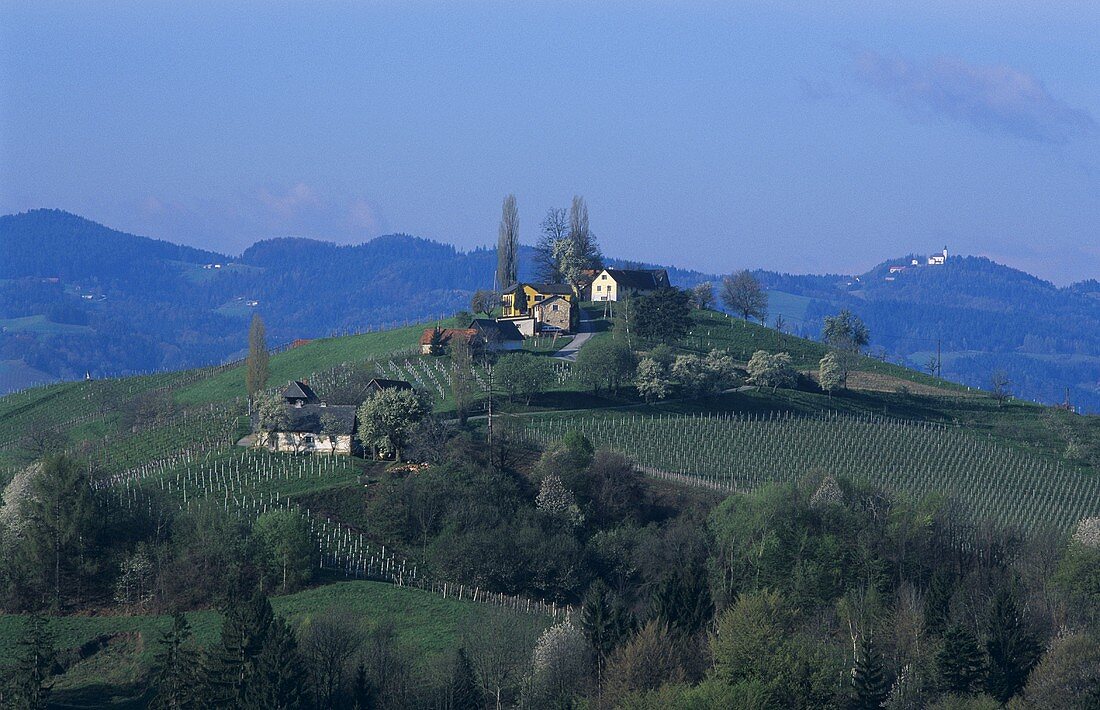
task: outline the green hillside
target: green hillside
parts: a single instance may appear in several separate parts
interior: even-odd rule
[[[553,572],[554,564],[570,565],[580,527],[564,536],[521,507],[534,506],[539,452],[520,441],[551,447],[572,431],[580,431],[599,448],[622,452],[651,476],[631,494],[636,512],[592,513],[592,526],[638,515],[651,532],[679,516],[703,516],[727,493],[763,490],[828,474],[878,487],[904,501],[945,500],[958,519],[1064,534],[1082,517],[1100,514],[1100,480],[1095,473],[1100,442],[1099,420],[1016,401],[1000,402],[982,393],[869,357],[857,359],[848,389],[828,396],[813,383],[825,346],[711,311],[695,311],[691,331],[673,350],[682,356],[724,350],[742,367],[755,351],[787,352],[802,375],[796,388],[740,387],[712,396],[645,403],[631,386],[593,394],[574,365],[554,361],[555,382],[526,402],[496,393],[500,430],[516,433],[508,473],[492,472],[485,456],[486,423],[476,407],[470,425],[444,443],[450,468],[423,470],[343,457],[294,456],[243,449],[235,443],[248,432],[243,364],[131,378],[55,384],[0,398],[0,462],[7,478],[46,452],[66,451],[91,465],[106,519],[135,521],[213,515],[247,538],[262,515],[277,512],[302,520],[321,574],[302,592],[274,599],[275,610],[298,624],[330,607],[350,608],[370,625],[394,618],[398,637],[423,664],[450,657],[461,629],[501,613],[489,597],[520,607],[524,624],[538,631],[561,603],[579,604],[586,581]],[[147,678],[154,640],[168,623],[167,616],[118,613],[104,590],[97,602],[50,622],[70,660],[57,686],[58,701],[71,707],[95,705],[108,697],[134,700]],[[349,383],[374,375],[411,380],[429,393],[443,419],[454,416],[449,357],[423,357],[414,352],[423,325],[312,341],[272,355],[270,384],[274,389],[291,379],[307,379],[323,397],[338,396]],[[491,501],[517,517],[483,538],[459,520],[440,527],[446,510],[462,501],[473,520],[491,520],[505,513],[481,509]],[[218,634],[218,617],[207,602],[190,611],[198,643],[207,644]],[[0,643],[8,654],[22,624],[18,616],[0,617]],[[593,531],[593,560],[617,545],[609,529]],[[399,588],[380,582],[340,582],[347,575],[425,585],[437,593]],[[457,602],[440,594],[446,583],[458,583],[468,601]],[[616,339],[608,321],[599,321],[597,342]],[[550,572],[516,554],[551,564]]]
[[[526,615],[515,617],[515,613],[501,607],[448,598],[418,590],[371,581],[340,581],[289,595],[272,598],[272,608],[298,628],[307,625],[318,615],[334,608],[362,620],[364,631],[392,622],[398,642],[429,667],[448,652],[469,630],[501,618],[518,619],[521,634],[538,633],[550,623],[549,617]],[[138,699],[139,683],[152,665],[160,637],[172,626],[170,615],[114,615],[110,616],[75,616],[50,618],[48,626],[57,639],[57,647],[74,655],[63,654],[65,670],[56,680],[53,703],[56,707],[86,707],[110,702],[112,706],[142,706]],[[206,647],[218,640],[223,616],[214,610],[187,613],[198,647]],[[9,662],[25,621],[23,616],[0,614],[0,664]],[[83,649],[87,657],[82,659],[77,649]]]

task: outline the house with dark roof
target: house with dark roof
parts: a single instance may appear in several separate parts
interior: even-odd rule
[[[412,383],[402,380],[374,378],[367,383],[366,388],[369,394],[374,394],[381,391],[390,389],[403,390],[409,390],[413,389]]]
[[[265,431],[257,428],[256,444],[278,452],[332,454],[349,455],[353,453],[355,432],[357,424],[357,408],[353,405],[329,405],[317,396],[308,383],[301,381],[291,381],[281,394],[287,415],[278,430]]]
[[[666,269],[604,269],[594,278],[585,290],[585,299],[592,301],[617,301],[635,295],[651,292],[661,288],[667,288],[670,284]]]
[[[478,318],[473,320],[470,327],[478,332],[478,336],[486,349],[496,351],[506,351],[523,349],[524,335],[513,320],[496,320],[484,318]]]

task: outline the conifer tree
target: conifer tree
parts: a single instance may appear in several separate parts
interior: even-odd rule
[[[373,710],[377,705],[377,699],[374,686],[368,678],[366,668],[363,662],[360,662],[357,667],[352,692],[351,704],[352,710]]]
[[[1003,587],[994,597],[991,607],[986,647],[989,657],[989,671],[986,683],[986,690],[1001,703],[1005,703],[1023,688],[1029,674],[1041,655],[1042,649],[1035,635],[1029,630],[1011,590]]]
[[[154,680],[152,684],[155,694],[148,707],[155,710],[179,710],[197,706],[195,670],[198,665],[198,654],[189,643],[192,635],[190,626],[183,614],[178,612],[173,615],[172,627],[162,636],[162,648],[155,656],[152,676]]]
[[[25,530],[25,548],[31,562],[32,584],[55,609],[63,605],[62,590],[71,593],[93,570],[91,553],[102,519],[84,468],[74,459],[66,455],[56,455],[44,461],[42,473],[31,482],[32,495],[26,502],[28,523]]]
[[[272,616],[268,623],[266,633],[258,640],[259,646],[249,668],[241,690],[241,701],[239,705],[243,710],[289,710],[305,707],[308,703],[308,678],[305,671],[305,664],[298,650],[294,634],[283,619]]]
[[[249,332],[249,352],[247,360],[246,381],[247,392],[250,399],[266,387],[269,374],[269,355],[266,344],[265,325],[259,314],[255,312],[252,319]]]
[[[953,585],[950,577],[946,572],[938,571],[933,574],[925,597],[924,612],[925,623],[930,633],[939,635],[946,629]]]
[[[481,710],[484,706],[482,694],[473,667],[465,650],[461,647],[456,655],[450,686],[451,703],[450,707],[454,710]]]
[[[203,686],[203,696],[208,707],[217,708],[238,708],[244,696],[244,689],[254,668],[256,658],[262,650],[274,617],[270,604],[265,596],[257,593],[252,599],[231,605],[227,611],[223,624],[221,641],[209,651],[204,661],[205,676]]]
[[[872,636],[864,635],[860,640],[859,648],[852,671],[852,695],[850,705],[851,710],[868,710],[882,708],[889,694],[889,685],[886,679],[883,657],[875,645]]]
[[[713,616],[714,608],[705,569],[698,561],[670,574],[657,589],[654,598],[654,603],[659,617],[690,635],[696,633]]]
[[[595,652],[597,671],[597,681],[602,688],[604,670],[607,660],[615,649],[632,631],[633,625],[629,612],[620,601],[616,599],[602,580],[597,580],[589,589],[582,604],[581,617],[581,628]]]
[[[23,636],[19,639],[14,665],[9,669],[4,696],[5,707],[19,708],[23,710],[42,710],[46,708],[52,685],[51,681],[56,657],[53,633],[49,630],[46,617],[39,615],[35,615],[28,618]]]
[[[944,645],[936,657],[937,666],[944,689],[948,692],[963,695],[975,694],[983,687],[987,669],[985,655],[973,633],[964,626],[955,625],[948,628],[944,635]]]

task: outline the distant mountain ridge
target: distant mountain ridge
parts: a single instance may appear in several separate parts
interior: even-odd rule
[[[492,287],[496,251],[484,248],[463,252],[451,245],[403,234],[382,236],[355,246],[296,237],[259,240],[237,257],[124,233],[60,210],[35,210],[0,218],[0,261],[0,392],[25,386],[26,371],[62,378],[111,375],[195,366],[222,360],[241,351],[251,311],[263,314],[273,343],[438,316],[467,307],[473,290]],[[1069,387],[1071,402],[1100,411],[1100,284],[1095,279],[1060,288],[1024,272],[979,257],[952,257],[943,266],[919,266],[891,276],[889,266],[910,264],[909,257],[887,260],[862,275],[803,275],[756,271],[773,296],[769,323],[781,315],[787,331],[817,338],[823,317],[845,307],[857,312],[870,326],[874,351],[923,369],[939,348],[942,375],[973,386],[986,386],[994,369],[1006,369],[1019,395],[1048,402],[1061,401]],[[675,267],[647,264],[669,269],[671,282],[682,287],[721,277]],[[531,279],[533,249],[521,248],[521,279]],[[622,266],[636,263],[609,257],[608,263]]]

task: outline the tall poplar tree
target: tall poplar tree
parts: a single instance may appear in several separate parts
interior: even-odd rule
[[[498,290],[503,290],[516,283],[518,279],[518,257],[519,245],[518,241],[519,223],[516,199],[514,194],[510,194],[503,199],[502,214],[498,235],[497,253],[498,261],[496,278]]]
[[[249,334],[249,352],[247,360],[246,385],[249,398],[252,398],[266,387],[269,374],[269,355],[266,344],[266,338],[264,322],[257,312],[252,319]]]

